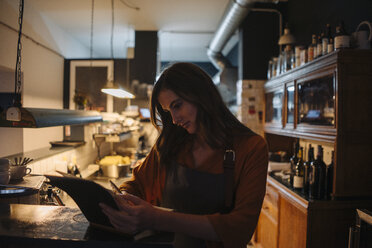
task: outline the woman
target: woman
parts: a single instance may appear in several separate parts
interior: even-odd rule
[[[211,79],[202,69],[190,63],[177,63],[164,70],[154,86],[151,101],[151,113],[152,123],[160,133],[156,143],[142,164],[134,169],[132,179],[120,186],[126,193],[115,197],[120,210],[116,210],[102,204],[103,211],[109,218],[113,226],[122,231],[132,233],[145,229],[175,232],[175,247],[245,247],[251,238],[256,226],[265,192],[268,158],[267,146],[264,140],[238,121],[225,105],[217,89]],[[152,207],[155,205],[174,209],[174,212]]]

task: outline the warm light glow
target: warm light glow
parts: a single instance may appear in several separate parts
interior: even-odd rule
[[[120,89],[110,88],[105,88],[101,89],[102,92],[119,98],[132,99],[136,97],[132,94],[124,90],[119,88]]]

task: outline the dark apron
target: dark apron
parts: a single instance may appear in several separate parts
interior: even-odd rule
[[[225,197],[225,179],[224,174],[212,174],[185,167],[174,162],[172,168],[167,172],[165,186],[163,193],[162,202],[163,207],[171,208],[178,212],[190,214],[196,214],[200,215],[211,214],[220,212],[224,209]],[[206,244],[204,240],[177,233],[176,232],[174,242],[174,247],[179,248],[193,248],[206,247]]]

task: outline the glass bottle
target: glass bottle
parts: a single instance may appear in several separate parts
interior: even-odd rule
[[[327,54],[328,54],[328,44],[330,43],[331,35],[331,29],[330,24],[326,24],[326,31],[323,37],[322,38],[322,54],[323,56]]]
[[[317,39],[316,41],[316,36],[314,33],[312,36],[312,42],[309,46],[308,48],[308,52],[307,61],[309,62],[313,60],[314,60],[314,55],[317,44],[316,45]]]
[[[334,43],[333,38],[330,38],[329,45],[328,43],[327,49],[327,53],[330,53],[334,51]]]
[[[318,145],[318,148],[316,160],[311,163],[311,175],[309,189],[309,198],[312,199],[324,199],[325,183],[326,166],[323,160],[323,149],[321,145]]]
[[[331,195],[333,191],[333,182],[334,164],[334,151],[332,151],[332,158],[331,163],[327,166],[326,173],[326,186],[325,184],[326,191],[325,189],[326,193],[325,198],[327,199],[331,199]]]
[[[298,161],[299,142],[298,140],[294,143],[293,148],[293,155],[290,159],[290,185],[293,186],[293,180],[295,171],[295,167]]]
[[[314,160],[314,148],[313,148],[310,143],[309,145],[307,159],[307,160],[304,164],[304,182],[303,191],[304,195],[308,195],[309,193],[309,180],[310,174],[311,164]]]
[[[271,79],[272,75],[272,67],[273,61],[271,58],[268,63],[267,78],[267,79]]]
[[[334,49],[338,49],[349,48],[350,46],[350,35],[346,32],[345,28],[344,23],[345,22],[341,21],[340,25],[336,27],[336,31],[334,39]]]
[[[301,190],[303,187],[304,177],[304,173],[303,154],[303,147],[300,147],[298,154],[298,161],[295,167],[295,170],[293,182],[293,188]]]
[[[316,57],[318,58],[322,56],[322,38],[324,35],[323,31],[321,34],[321,35],[318,36],[317,41]]]
[[[285,72],[290,70],[291,68],[291,63],[293,51],[292,50],[292,46],[288,44],[285,47],[283,55],[283,68],[282,72]]]
[[[272,69],[271,74],[272,72],[272,77],[274,77],[278,75],[277,71],[278,57],[274,57],[272,60]]]

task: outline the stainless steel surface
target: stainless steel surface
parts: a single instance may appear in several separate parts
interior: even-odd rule
[[[125,177],[129,171],[130,164],[119,164],[117,165],[101,165],[100,168],[102,172],[103,176],[114,178]]]
[[[222,70],[229,65],[228,60],[223,56],[221,52],[227,42],[248,13],[251,6],[256,0],[234,0],[230,5],[228,9],[210,44],[208,49],[207,54],[211,61],[217,69]]]
[[[31,108],[20,108],[21,114],[21,121],[10,121],[3,119],[0,120],[0,127],[11,127],[32,128],[49,127],[54,126],[73,125],[89,123],[102,121],[102,116],[96,111],[69,110],[67,109],[53,109]]]

